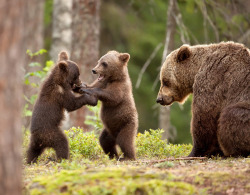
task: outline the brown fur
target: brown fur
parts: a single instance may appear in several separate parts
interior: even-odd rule
[[[171,105],[174,101],[183,102],[190,93],[193,93],[192,114],[191,132],[193,139],[193,149],[189,156],[208,156],[220,154],[227,156],[246,156],[250,155],[250,54],[249,49],[243,45],[231,42],[222,43],[216,44],[191,46],[185,45],[168,55],[162,67],[160,76],[161,84],[157,100],[157,102],[163,105]]]
[[[116,149],[116,145],[119,145],[121,149],[124,154],[124,160],[128,159],[133,160],[136,158],[135,149],[135,139],[137,131],[138,125],[138,119],[137,112],[133,97],[132,90],[132,86],[128,72],[127,65],[130,57],[129,54],[123,53],[119,53],[115,51],[112,51],[107,53],[107,54],[100,58],[96,67],[92,70],[94,74],[98,74],[100,75],[96,81],[87,88],[82,90],[88,93],[92,93],[102,102],[101,113],[101,118],[104,125],[104,129],[100,136],[100,143],[105,153],[108,154],[110,158],[118,157]]]
[[[66,52],[61,52],[59,55],[59,60],[57,65],[52,69],[51,73],[43,84],[41,91],[34,107],[31,122],[31,135],[29,148],[27,152],[27,163],[36,162],[38,156],[42,153],[44,149],[48,147],[52,147],[56,152],[58,160],[62,158],[67,159],[69,155],[68,142],[66,137],[63,132],[59,129],[60,124],[64,117],[64,111],[66,110],[69,112],[73,111],[87,104],[93,105],[97,105],[97,99],[94,97],[87,94],[84,94],[79,97],[75,97],[72,91],[75,87],[81,85],[81,82],[79,78],[79,69],[76,63],[69,60]]]

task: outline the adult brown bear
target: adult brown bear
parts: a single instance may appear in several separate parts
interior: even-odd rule
[[[227,156],[246,156],[250,155],[250,51],[244,45],[232,42],[223,42],[216,44],[191,46],[185,45],[169,54],[161,69],[160,77],[161,85],[156,102],[165,105],[169,105],[176,101],[183,102],[190,93],[193,93],[192,112],[191,132],[193,139],[193,149],[189,156],[208,156],[220,154]]]

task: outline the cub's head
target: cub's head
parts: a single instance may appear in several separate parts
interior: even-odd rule
[[[79,77],[80,75],[80,73],[78,65],[74,62],[69,60],[68,54],[64,51],[63,51],[59,53],[58,57],[58,61],[57,65],[60,72],[59,76],[58,74],[59,79],[65,83],[65,82],[70,85],[73,90],[75,88],[81,86],[82,83]]]
[[[182,47],[174,51],[168,55],[163,65],[162,66],[160,73],[160,78],[161,84],[160,88],[156,102],[162,105],[169,105],[173,103],[175,101],[182,103],[184,102],[186,98],[192,90],[192,86],[190,86],[189,76],[190,72],[190,68],[192,70],[191,51],[189,47],[190,46],[184,45]]]
[[[125,76],[127,75],[127,64],[130,58],[130,55],[127,53],[120,53],[116,51],[109,51],[109,52],[100,58],[97,64],[92,71],[93,74],[98,74],[98,81],[100,82],[121,79]]]

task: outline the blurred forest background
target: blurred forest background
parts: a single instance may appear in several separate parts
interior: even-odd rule
[[[49,52],[42,55],[27,55],[25,70],[26,74],[39,71],[44,67],[36,66],[36,61],[44,66],[49,64],[51,58],[55,62],[59,51],[64,50],[69,52],[72,60],[77,62],[81,69],[81,79],[88,83],[95,79],[91,74],[91,70],[101,56],[110,50],[116,50],[120,52],[128,52],[131,56],[128,68],[132,80],[134,95],[139,115],[139,131],[162,128],[166,131],[165,137],[174,143],[191,143],[190,129],[191,111],[191,97],[183,106],[175,102],[170,109],[165,107],[160,108],[155,102],[160,85],[159,78],[160,67],[168,53],[184,44],[204,44],[230,40],[243,43],[249,48],[250,42],[250,1],[238,0],[222,0],[218,1],[210,0],[128,0],[107,0],[103,1],[97,0],[28,0],[26,18],[27,37],[26,46],[32,53],[44,48]],[[74,126],[84,126],[85,117],[89,112],[88,108],[83,108],[70,115],[67,128]],[[27,97],[36,92],[27,85],[24,90]],[[26,97],[27,102],[32,100]]]

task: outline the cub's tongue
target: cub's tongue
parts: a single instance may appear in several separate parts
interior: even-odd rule
[[[102,80],[104,77],[104,76],[100,74],[98,78],[98,81]]]

